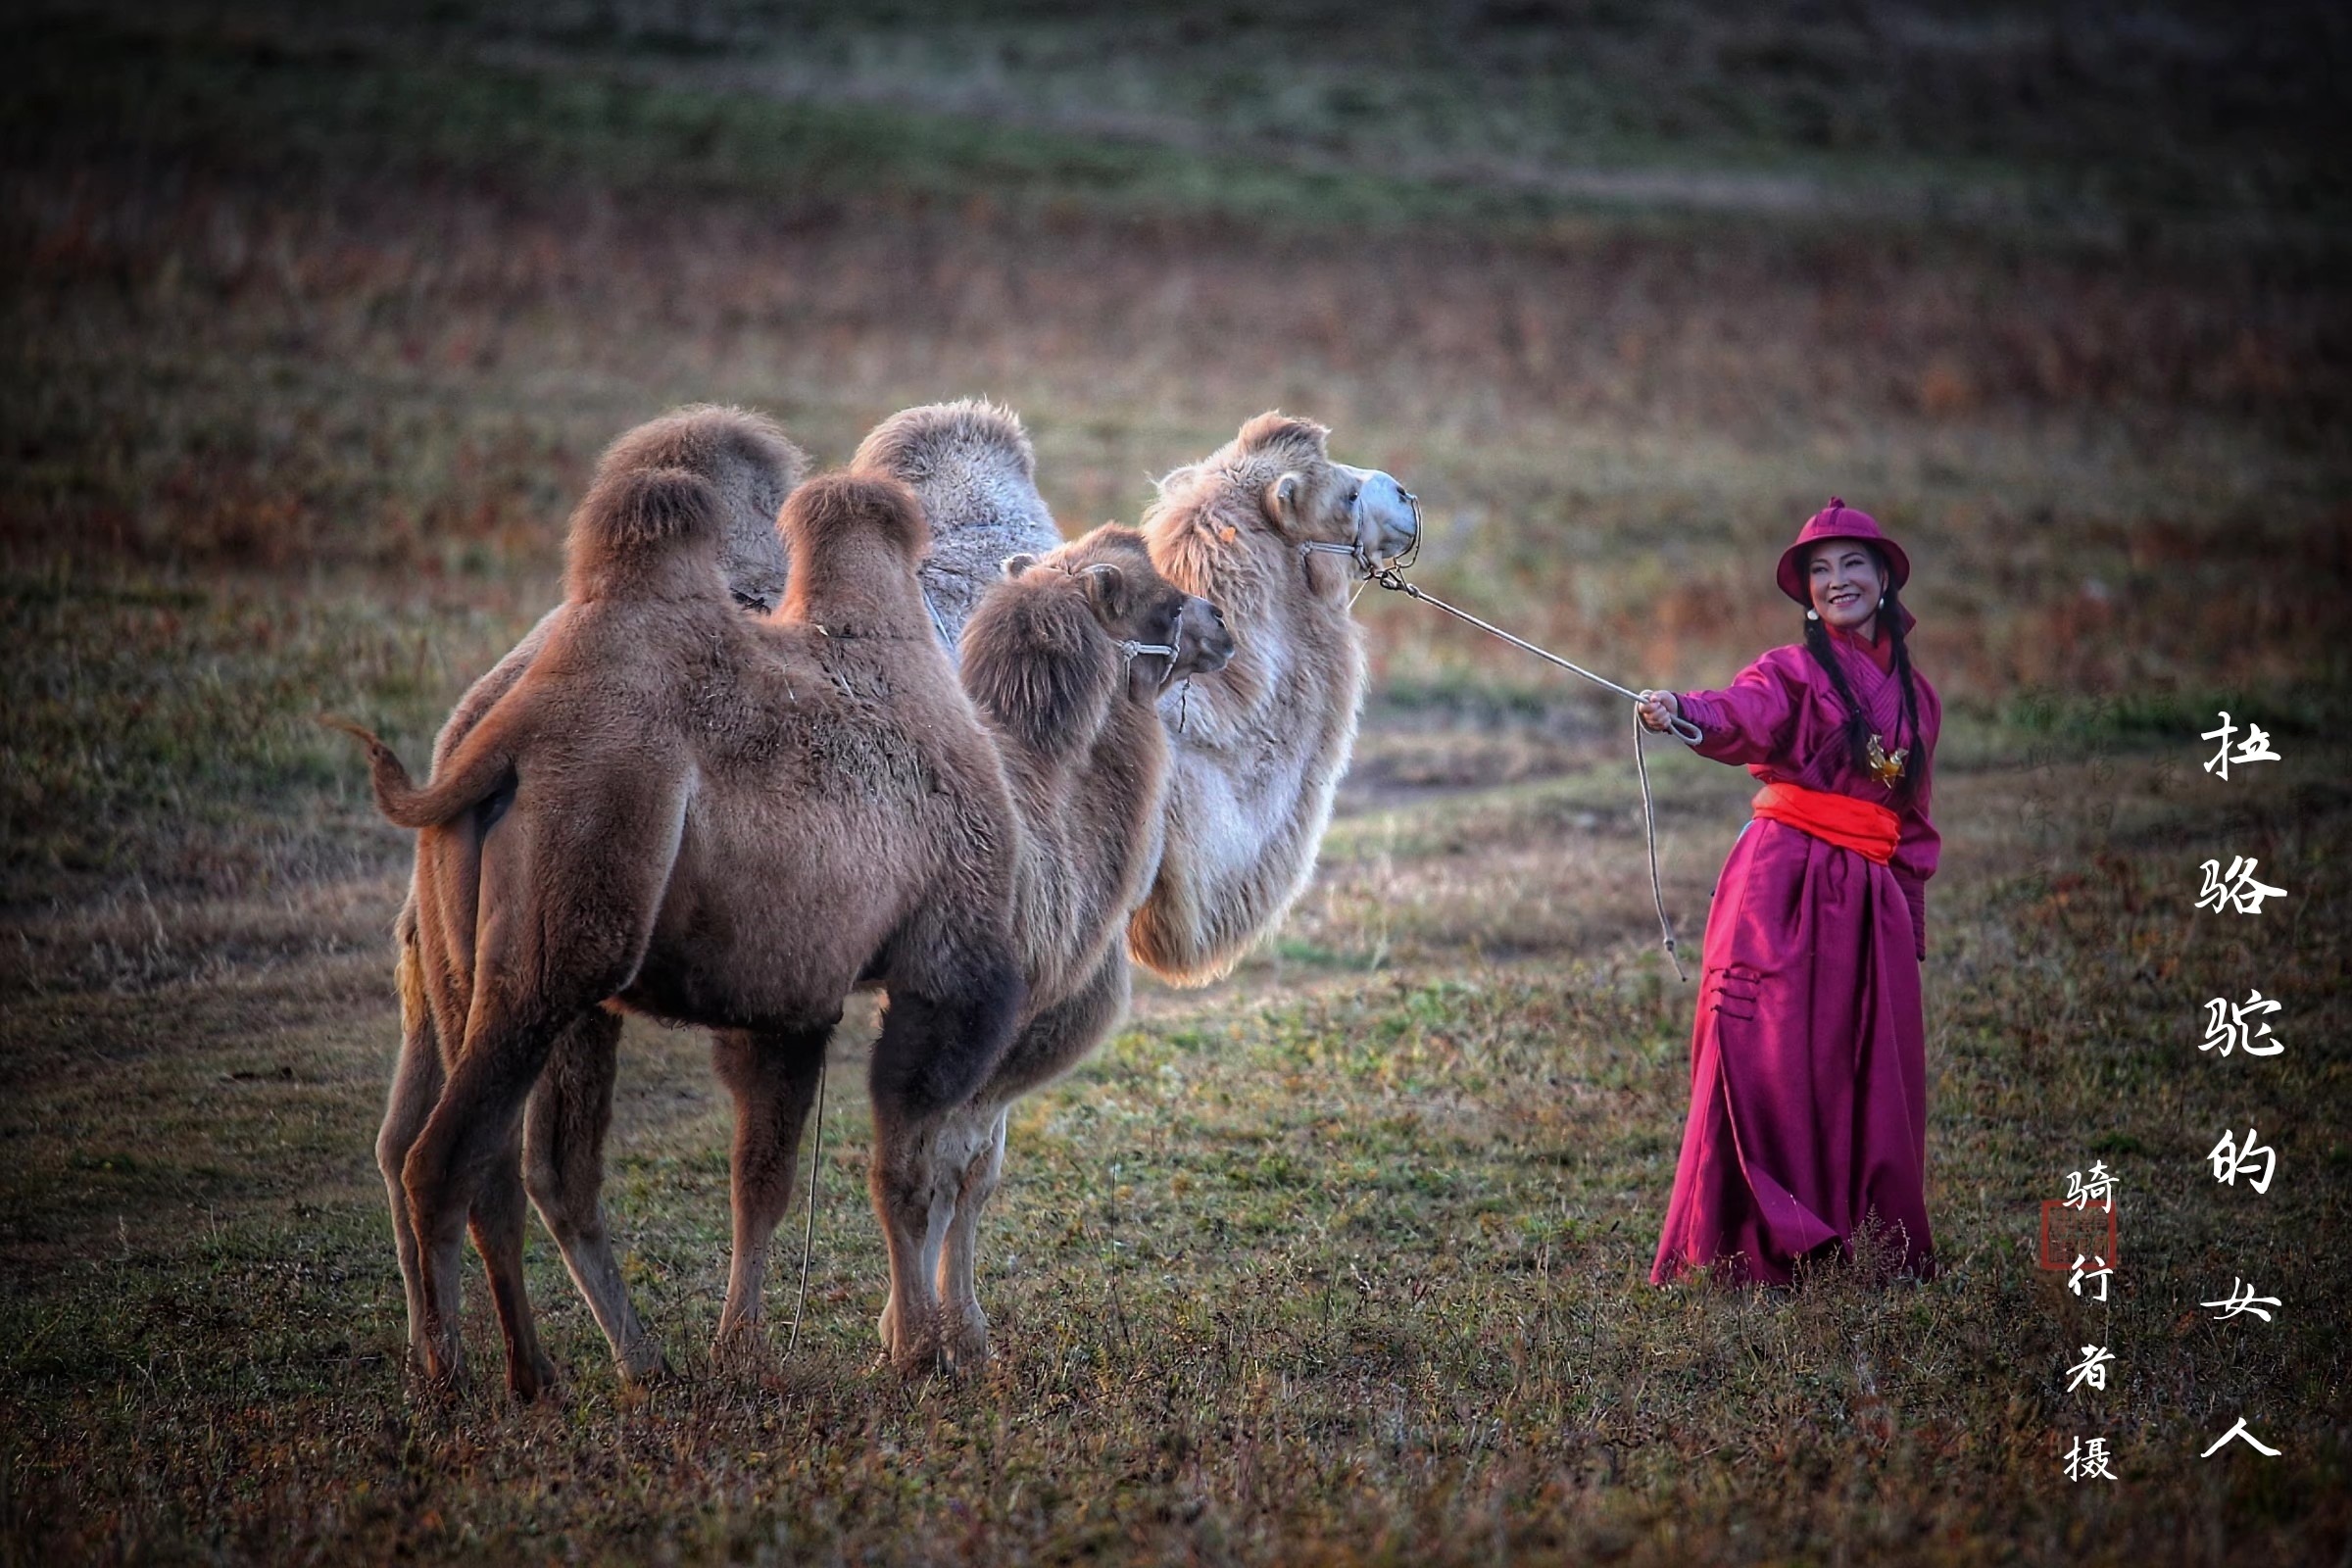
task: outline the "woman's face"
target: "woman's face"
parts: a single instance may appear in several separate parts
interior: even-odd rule
[[[1808,570],[1811,601],[1823,623],[1834,630],[1866,636],[1886,588],[1886,578],[1870,551],[1853,540],[1827,540],[1808,554]]]

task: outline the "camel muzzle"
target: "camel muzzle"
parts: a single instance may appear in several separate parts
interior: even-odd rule
[[[1356,549],[1372,563],[1407,562],[1418,547],[1422,533],[1417,498],[1384,470],[1348,470],[1361,478],[1353,510],[1353,536]]]

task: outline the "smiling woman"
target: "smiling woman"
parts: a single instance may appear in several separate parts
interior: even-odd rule
[[[1901,1267],[1924,1276],[1936,1269],[1924,1199],[1926,1084],[1919,962],[1925,956],[1924,883],[1936,864],[1939,839],[1928,816],[1931,761],[1940,710],[1934,690],[1911,670],[1906,640],[1912,621],[1898,598],[1910,562],[1871,517],[1833,498],[1780,560],[1778,585],[1806,609],[1805,645],[1767,652],[1721,692],[1644,693],[1643,722],[1654,729],[1679,716],[1698,726],[1702,756],[1746,765],[1764,785],[1724,867],[1708,922],[1692,1054],[1691,1098],[1678,1174],[1651,1277],[1656,1284],[1710,1266],[1726,1281],[1788,1283],[1800,1256],[1853,1250],[1855,1233],[1874,1221],[1887,1228]]]

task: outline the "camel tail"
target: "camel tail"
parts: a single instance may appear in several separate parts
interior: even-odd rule
[[[318,723],[356,737],[368,749],[374,798],[380,813],[395,825],[413,831],[444,825],[481,803],[501,786],[513,769],[513,752],[487,722],[477,727],[425,785],[416,785],[393,749],[359,724],[335,715],[319,715]]]

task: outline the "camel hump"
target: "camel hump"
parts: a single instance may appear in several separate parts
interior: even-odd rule
[[[1300,464],[1328,461],[1329,428],[1317,421],[1269,410],[1250,418],[1241,427],[1231,448],[1235,455],[1267,453]]]
[[[809,461],[771,418],[753,411],[721,405],[688,405],[641,424],[615,438],[599,460],[597,478],[634,470],[680,468],[703,475],[724,490],[727,476],[739,468],[757,476],[775,495],[761,521],[770,528],[786,495],[805,478]]]
[[[805,550],[813,563],[830,564],[843,557],[866,558],[878,547],[889,548],[911,565],[928,549],[929,531],[921,502],[906,484],[884,474],[851,471],[822,476],[797,490],[782,513],[781,525],[797,556]]]
[[[996,469],[1026,483],[1035,483],[1035,453],[1027,433],[1016,412],[986,399],[966,399],[906,409],[889,417],[867,434],[853,459],[853,467],[886,472],[920,490],[924,479],[978,469]]]
[[[916,569],[930,540],[923,505],[908,487],[886,475],[848,469],[812,480],[796,491],[782,512],[780,525],[792,556],[791,581],[777,616],[783,621],[814,624],[836,634],[930,637],[933,631],[917,584]]]
[[[716,566],[720,507],[716,490],[701,475],[677,467],[612,472],[594,483],[573,514],[567,540],[566,595],[573,600],[638,596],[665,598],[709,597],[724,591]]]
[[[809,460],[768,416],[743,408],[691,404],[639,425],[617,437],[601,457],[592,486],[631,471],[676,468],[703,476],[717,493],[720,510],[719,569],[735,599],[744,605],[770,610],[781,599],[790,567],[776,527],[779,510],[809,469]]]
[[[885,472],[908,485],[922,502],[931,530],[931,548],[920,568],[920,582],[938,633],[952,659],[982,595],[997,580],[999,564],[1013,554],[1043,555],[1061,544],[1061,534],[1036,484],[1035,451],[1016,413],[985,400],[967,399],[905,410],[879,424],[862,442],[853,463],[862,470]]]

